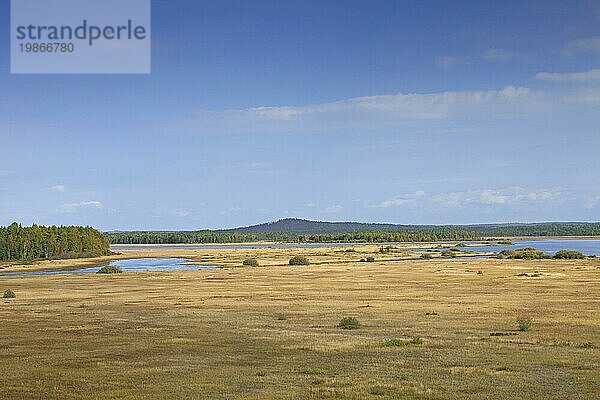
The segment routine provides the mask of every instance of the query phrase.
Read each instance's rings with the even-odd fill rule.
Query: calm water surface
[[[182,258],[142,258],[138,259],[129,259],[117,260],[91,267],[64,269],[45,270],[28,272],[0,273],[0,277],[21,276],[55,275],[70,274],[82,274],[95,273],[99,271],[101,267],[108,265],[116,266],[120,268],[125,272],[156,271],[166,271],[189,270],[206,269],[217,268],[218,266],[195,265],[189,263],[189,260]]]
[[[593,255],[600,256],[600,239],[542,239],[540,240],[533,240],[517,241],[512,245],[496,245],[494,244],[469,247],[465,247],[462,249],[478,252],[495,252],[507,249],[516,249],[528,247],[532,247],[550,254],[560,250],[574,250],[579,251],[586,255]],[[129,246],[115,245],[111,246],[112,251],[135,250],[144,250],[187,249],[191,250],[206,249],[230,249],[234,250],[253,249],[265,249],[269,248],[280,249],[307,248],[348,247],[363,245],[366,243],[279,243],[277,244],[249,244],[233,245],[221,244],[199,245],[163,245]],[[439,248],[430,246],[424,247],[422,243],[407,243],[414,246],[414,250],[422,251],[425,250],[440,250]],[[394,245],[394,243],[369,243],[369,245]]]

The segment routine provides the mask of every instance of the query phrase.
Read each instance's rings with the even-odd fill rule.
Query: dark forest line
[[[96,257],[110,254],[109,241],[107,237],[91,227],[67,226],[52,226],[48,227],[36,225],[29,227],[24,227],[16,223],[14,223],[7,227],[0,227],[0,260],[6,261],[15,260],[54,259]]]

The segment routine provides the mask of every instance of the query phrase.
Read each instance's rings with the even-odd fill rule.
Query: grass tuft
[[[342,318],[338,325],[339,328],[348,330],[357,329],[361,326],[358,320],[354,317],[345,317],[343,318]]]
[[[16,296],[14,292],[11,290],[9,289],[5,291],[3,295],[3,298],[7,299],[16,298]]]
[[[243,266],[255,267],[259,267],[259,263],[257,259],[253,258],[248,258],[243,261]]]
[[[521,316],[516,319],[518,326],[519,331],[525,332],[530,330],[533,321],[531,317],[523,316]]]

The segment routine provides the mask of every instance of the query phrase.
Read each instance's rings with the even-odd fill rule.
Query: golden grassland
[[[17,297],[0,303],[0,398],[91,399],[121,398],[126,399],[397,399],[592,399],[600,397],[600,259],[566,261],[473,259],[396,261],[405,254],[374,254],[378,246],[356,246],[353,253],[343,248],[234,250],[230,249],[175,249],[124,252],[120,257],[187,257],[198,263],[224,265],[223,269],[95,275],[64,275],[25,277],[0,277],[0,290],[12,289]],[[291,255],[306,255],[317,265],[291,267],[285,264]],[[346,315],[359,319],[360,329],[344,331],[336,326]],[[533,319],[530,331],[519,332],[516,317],[527,316]],[[257,257],[262,267],[237,268],[246,257]],[[356,262],[367,254],[377,257],[374,263]]]

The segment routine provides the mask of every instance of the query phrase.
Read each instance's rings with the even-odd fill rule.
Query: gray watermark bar
[[[151,70],[151,0],[11,0],[11,74],[149,74]]]

